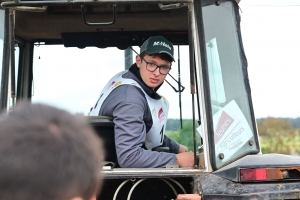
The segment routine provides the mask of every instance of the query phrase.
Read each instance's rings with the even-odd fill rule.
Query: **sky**
[[[248,70],[255,116],[256,118],[271,117],[300,117],[300,76],[300,1],[298,0],[242,0],[239,5],[240,6],[242,38],[245,51],[248,62]],[[69,48],[67,52],[56,47],[46,49],[40,46],[35,53],[34,66],[34,70],[41,75],[34,77],[33,96],[32,98],[34,102],[58,102],[53,105],[69,110],[72,112],[82,112],[87,115],[89,109],[93,106],[97,99],[103,86],[103,82],[107,82],[109,78],[117,72],[124,69],[124,54],[121,50],[116,53],[102,54],[102,49],[94,48],[86,48],[84,57],[82,52],[76,48]],[[181,102],[183,110],[182,114],[183,118],[191,118],[191,101],[186,98],[190,96],[189,77],[188,72],[181,70],[181,81],[185,88],[183,93]],[[158,91],[172,102],[169,114],[170,118],[179,118],[179,100],[178,93],[175,92],[166,84]],[[171,71],[172,76],[178,79],[177,63],[189,63],[188,59],[181,55],[181,60],[176,62]],[[168,80],[173,85],[177,85],[169,76]],[[74,68],[70,71],[65,67],[70,65]],[[175,58],[178,58],[177,49],[175,49]],[[38,98],[42,92],[44,96]],[[116,57],[123,58],[117,61]],[[90,71],[90,73],[83,73],[86,71]],[[2,56],[2,47],[0,52]]]
[[[269,117],[300,117],[300,57],[300,0],[242,0],[239,5],[241,10],[241,25],[242,37],[245,51],[248,62],[248,70],[252,95],[252,99],[256,118]]]

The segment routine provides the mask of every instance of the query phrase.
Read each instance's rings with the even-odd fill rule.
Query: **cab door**
[[[202,1],[202,10],[199,1],[194,1],[195,5],[194,9],[195,13],[196,27],[194,43],[197,72],[199,79],[201,106],[201,123],[200,131],[202,135],[205,155],[209,155],[208,163],[211,167],[211,173],[199,180],[202,187],[202,199],[299,199],[300,156],[273,154],[261,154],[255,118],[247,69],[248,65],[243,46],[240,28],[240,14],[237,2],[232,0],[222,0],[216,2]]]
[[[195,21],[196,27],[195,38],[198,38],[194,45],[196,50],[195,55],[199,78],[200,96],[202,104],[201,111],[201,123],[200,132],[202,133],[205,154],[210,155],[208,161],[212,167],[212,171],[217,170],[247,155],[260,153],[260,149],[253,108],[247,69],[247,61],[244,52],[240,30],[240,16],[237,1],[226,0],[215,2],[210,1],[202,1],[202,10],[199,1],[194,2]]]

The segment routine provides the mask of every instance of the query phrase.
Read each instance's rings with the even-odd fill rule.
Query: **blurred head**
[[[32,104],[23,102],[16,107],[13,111],[0,117],[0,199],[21,200],[43,199],[44,200],[65,200],[76,199],[89,200],[96,196],[102,183],[101,172],[103,155],[102,144],[100,140],[95,134],[93,130],[83,118],[72,115],[65,111],[53,107],[40,104]]]
[[[165,38],[161,36],[154,36],[145,41],[142,46],[140,50],[140,55],[136,56],[136,64],[139,69],[141,77],[146,85],[152,88],[154,88],[158,86],[165,80],[166,76],[171,69],[172,63],[174,60],[174,51],[172,43]]]

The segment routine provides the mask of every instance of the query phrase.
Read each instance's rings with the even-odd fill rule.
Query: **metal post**
[[[7,109],[8,89],[9,71],[9,66],[10,58],[9,60],[10,55],[9,40],[9,9],[5,9],[4,24],[4,31],[3,50],[2,70],[1,86],[0,101],[0,113],[5,112]]]
[[[15,35],[14,31],[15,21],[14,10],[12,9],[10,9],[10,38],[9,36],[10,42],[10,65],[11,85],[11,92],[12,108],[14,107],[15,101]]]
[[[129,69],[130,67],[133,63],[133,58],[132,51],[129,46],[128,48],[124,50],[125,62],[125,70]]]
[[[180,115],[180,119],[181,129],[183,128],[182,117],[182,109],[181,94],[181,89],[180,85],[181,86],[180,71],[180,47],[178,44],[178,85],[179,97],[179,101]]]

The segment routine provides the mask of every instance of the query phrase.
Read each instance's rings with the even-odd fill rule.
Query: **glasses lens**
[[[169,70],[170,72],[170,67],[165,66],[161,66],[160,69],[160,73],[165,75],[168,74]]]
[[[146,62],[147,65],[146,66],[147,69],[152,72],[156,70],[157,69],[157,65],[153,63]]]

